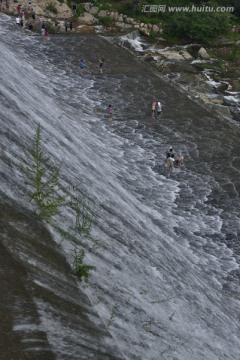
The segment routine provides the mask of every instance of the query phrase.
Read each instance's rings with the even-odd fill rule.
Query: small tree
[[[27,170],[32,180],[31,184],[32,188],[32,193],[30,197],[31,201],[34,201],[37,206],[37,212],[41,219],[50,222],[53,216],[60,213],[60,209],[64,204],[67,196],[58,194],[63,190],[59,182],[59,173],[61,166],[55,167],[51,161],[49,157],[44,150],[42,144],[42,132],[41,127],[42,126],[38,125],[34,138],[33,146],[30,152],[32,156],[30,166],[27,167]]]
[[[88,282],[89,274],[90,270],[94,270],[97,269],[93,266],[91,266],[83,264],[83,260],[85,256],[85,252],[83,249],[79,251],[76,250],[78,249],[74,249],[73,258],[73,264],[71,272],[81,279],[84,278],[85,282]]]
[[[75,191],[70,194],[70,199],[69,203],[70,207],[74,210],[75,214],[75,224],[74,231],[81,234],[90,235],[91,230],[92,226],[95,216],[92,210],[91,209],[90,204],[86,201],[86,197],[82,194],[80,190],[76,189],[73,190]]]

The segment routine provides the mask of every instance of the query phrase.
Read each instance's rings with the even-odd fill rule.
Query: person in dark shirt
[[[104,59],[102,58],[99,62],[99,67],[100,73],[104,73],[103,72],[102,68],[104,63]]]
[[[174,158],[174,155],[172,147],[170,147],[168,151],[166,153],[166,162],[168,159],[169,158],[173,155]]]

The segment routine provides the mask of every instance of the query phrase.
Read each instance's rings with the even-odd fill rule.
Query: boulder
[[[109,16],[113,21],[114,17],[114,12],[110,12]]]
[[[94,32],[94,28],[92,26],[86,25],[80,25],[76,28],[76,32],[79,33],[92,33]]]
[[[176,50],[168,50],[162,49],[164,50],[159,50],[158,53],[160,55],[165,59],[170,60],[175,60],[173,61],[179,60],[177,61],[181,60],[185,60],[183,56]]]
[[[152,31],[155,32],[159,32],[159,27],[157,25],[153,25],[152,27]]]
[[[115,26],[123,30],[128,30],[132,28],[132,25],[131,24],[127,24],[123,22],[117,22],[116,21]]]
[[[90,14],[95,15],[99,12],[99,8],[95,6],[92,6],[90,9]]]
[[[90,25],[96,24],[98,21],[93,15],[87,12],[84,12],[78,19],[79,24],[83,24]]]
[[[148,31],[149,30],[144,27],[140,27],[139,31],[141,35],[145,36],[149,36],[150,34],[150,32]]]
[[[83,7],[85,11],[90,13],[91,9],[91,3],[85,3],[84,2]]]
[[[210,58],[210,57],[205,48],[201,47],[198,52],[198,57],[203,60],[209,60]]]
[[[118,12],[114,12],[113,19],[113,20],[117,21],[119,15]]]
[[[191,60],[192,58],[192,56],[187,52],[189,51],[183,50],[182,50],[178,52],[180,53],[178,54],[182,55],[185,60]]]
[[[100,10],[98,14],[99,17],[107,17],[108,16],[107,11],[103,10]]]
[[[143,55],[141,59],[143,61],[153,61],[154,59],[154,54],[150,53],[147,53]]]

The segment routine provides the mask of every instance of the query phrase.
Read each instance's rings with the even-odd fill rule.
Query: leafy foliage
[[[227,32],[229,28],[229,14],[225,13],[183,13],[178,13],[172,14],[172,20],[165,27],[164,33],[165,35],[187,40],[209,41],[219,35]]]
[[[42,134],[40,125],[38,125],[34,139],[33,146],[30,153],[32,157],[30,167],[27,168],[29,174],[32,180],[32,189],[31,200],[35,202],[37,206],[37,212],[41,219],[50,222],[51,218],[55,215],[60,214],[60,209],[64,204],[66,197],[65,195],[60,195],[62,190],[61,186],[59,182],[59,174],[61,166],[55,167],[53,163],[51,162],[49,157],[44,150],[42,146]]]
[[[103,17],[99,16],[98,18],[100,23],[105,26],[110,26],[112,22],[112,20],[109,16]]]
[[[90,204],[86,202],[86,197],[84,197],[80,190],[76,189],[75,189],[74,193],[70,193],[70,199],[69,204],[72,209],[75,213],[75,224],[74,231],[81,234],[90,235],[91,230],[92,226],[95,216],[93,212],[90,207]]]
[[[45,10],[51,13],[56,14],[58,13],[57,9],[53,3],[49,3],[45,8]]]
[[[236,45],[232,50],[230,54],[229,55],[228,60],[233,61],[238,61],[240,58],[240,45]]]
[[[89,273],[91,270],[95,270],[97,269],[93,266],[91,266],[83,264],[83,260],[85,256],[85,252],[83,249],[79,251],[76,250],[78,249],[74,249],[73,258],[73,264],[71,272],[81,279],[84,278],[85,282],[88,282],[89,277]]]
[[[63,239],[70,238],[73,242],[78,242],[79,235],[85,234],[90,237],[90,236],[94,215],[90,208],[90,203],[88,203],[80,190],[75,188],[70,192],[65,189],[63,189],[59,182],[61,166],[55,167],[44,149],[42,139],[42,130],[40,125],[38,125],[34,138],[32,149],[30,150],[31,158],[26,169],[30,178],[31,191],[30,200],[35,202],[36,206],[36,211],[41,219],[51,224],[59,233]],[[75,251],[72,272],[76,274],[79,278],[84,278],[87,283],[90,271],[95,269],[95,267],[83,264],[83,260],[85,255],[84,249],[79,252]],[[63,205],[65,209],[70,210],[69,207],[74,212],[75,218],[74,228],[70,227],[66,230],[55,220],[55,215],[59,215]]]

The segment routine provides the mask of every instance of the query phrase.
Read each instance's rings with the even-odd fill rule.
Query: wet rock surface
[[[111,349],[111,345],[104,345],[107,340],[112,340],[110,336],[95,311],[86,295],[82,293],[74,276],[70,274],[70,268],[59,246],[53,241],[50,233],[37,217],[1,193],[0,198],[0,225],[1,231],[0,250],[0,277],[1,285],[0,300],[1,304],[0,311],[1,320],[0,324],[1,334],[1,360],[24,360],[28,359],[49,360],[56,359],[58,353],[62,355],[70,351],[72,359],[94,358],[104,360],[122,359],[115,349]],[[42,322],[41,312],[48,312],[49,323]],[[50,327],[57,323],[58,334]],[[71,335],[75,333],[73,350]]]

